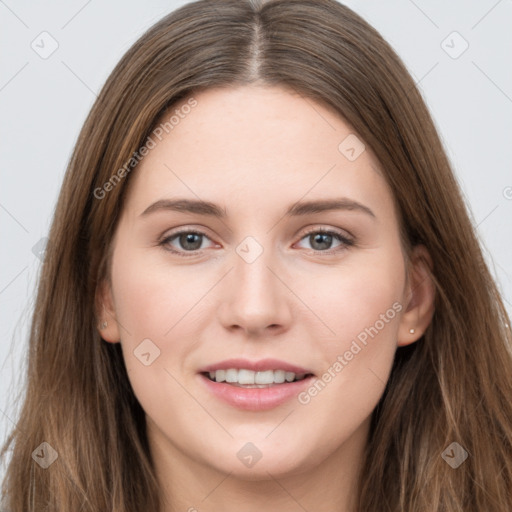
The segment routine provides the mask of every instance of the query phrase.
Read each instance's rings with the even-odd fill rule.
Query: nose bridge
[[[285,289],[282,284],[273,273],[279,267],[274,249],[251,237],[246,237],[235,249],[236,254],[233,254],[233,271],[227,286],[226,300],[223,306],[223,315],[222,322],[227,326],[237,325],[248,330],[259,330],[270,326],[283,325],[289,321],[290,313]]]
[[[268,307],[271,302],[275,300],[276,288],[276,281],[272,273],[268,267],[272,267],[272,261],[276,262],[273,253],[273,249],[266,244],[266,248],[253,237],[248,237],[240,243],[236,249],[237,255],[234,262],[234,278],[235,284],[234,291],[239,300],[248,305],[252,303],[255,307],[261,308],[266,305]]]

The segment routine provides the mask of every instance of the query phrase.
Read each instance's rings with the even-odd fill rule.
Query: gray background
[[[0,267],[0,443],[15,423],[17,404],[11,401],[22,381],[28,329],[40,263],[37,255],[47,234],[62,178],[80,128],[100,88],[121,56],[146,29],[170,11],[186,2],[174,0],[126,1],[72,0],[37,3],[26,0],[0,0],[0,42],[3,60],[0,74],[1,150],[0,231],[2,237]],[[353,1],[345,2],[378,29],[403,59],[419,86],[432,113],[468,203],[489,264],[503,293],[508,310],[512,313],[512,240],[511,233],[512,201],[512,0],[482,0],[462,1],[425,0]],[[59,46],[50,56],[44,55],[54,44]]]

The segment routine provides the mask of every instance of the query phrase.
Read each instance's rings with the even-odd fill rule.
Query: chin
[[[273,442],[269,439],[261,441],[256,440],[252,442],[245,438],[241,440],[231,440],[229,448],[218,448],[218,457],[207,462],[222,473],[229,473],[236,478],[253,481],[262,480],[268,480],[271,476],[277,478],[301,473],[309,468],[313,468],[318,462],[318,455],[313,452],[308,454],[304,449],[303,443],[298,441],[285,447],[280,439]]]

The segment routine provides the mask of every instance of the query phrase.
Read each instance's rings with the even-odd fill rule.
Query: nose
[[[276,261],[270,257],[270,250],[265,250],[255,261],[249,262],[237,254],[233,254],[233,268],[224,281],[223,298],[218,313],[221,324],[230,331],[242,331],[248,336],[254,336],[259,337],[283,332],[289,327],[292,317],[292,310],[291,306],[292,294],[285,284],[287,281],[286,277]]]

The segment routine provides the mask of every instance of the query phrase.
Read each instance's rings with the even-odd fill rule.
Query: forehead
[[[378,161],[345,121],[332,110],[287,88],[251,85],[202,91],[174,105],[159,121],[151,137],[155,143],[134,171],[130,205],[140,213],[147,205],[148,201],[179,195],[194,196],[225,204],[235,199],[255,208],[297,201],[303,196],[326,197],[345,195],[357,200],[381,204],[383,208],[392,208],[391,193],[380,172]]]

